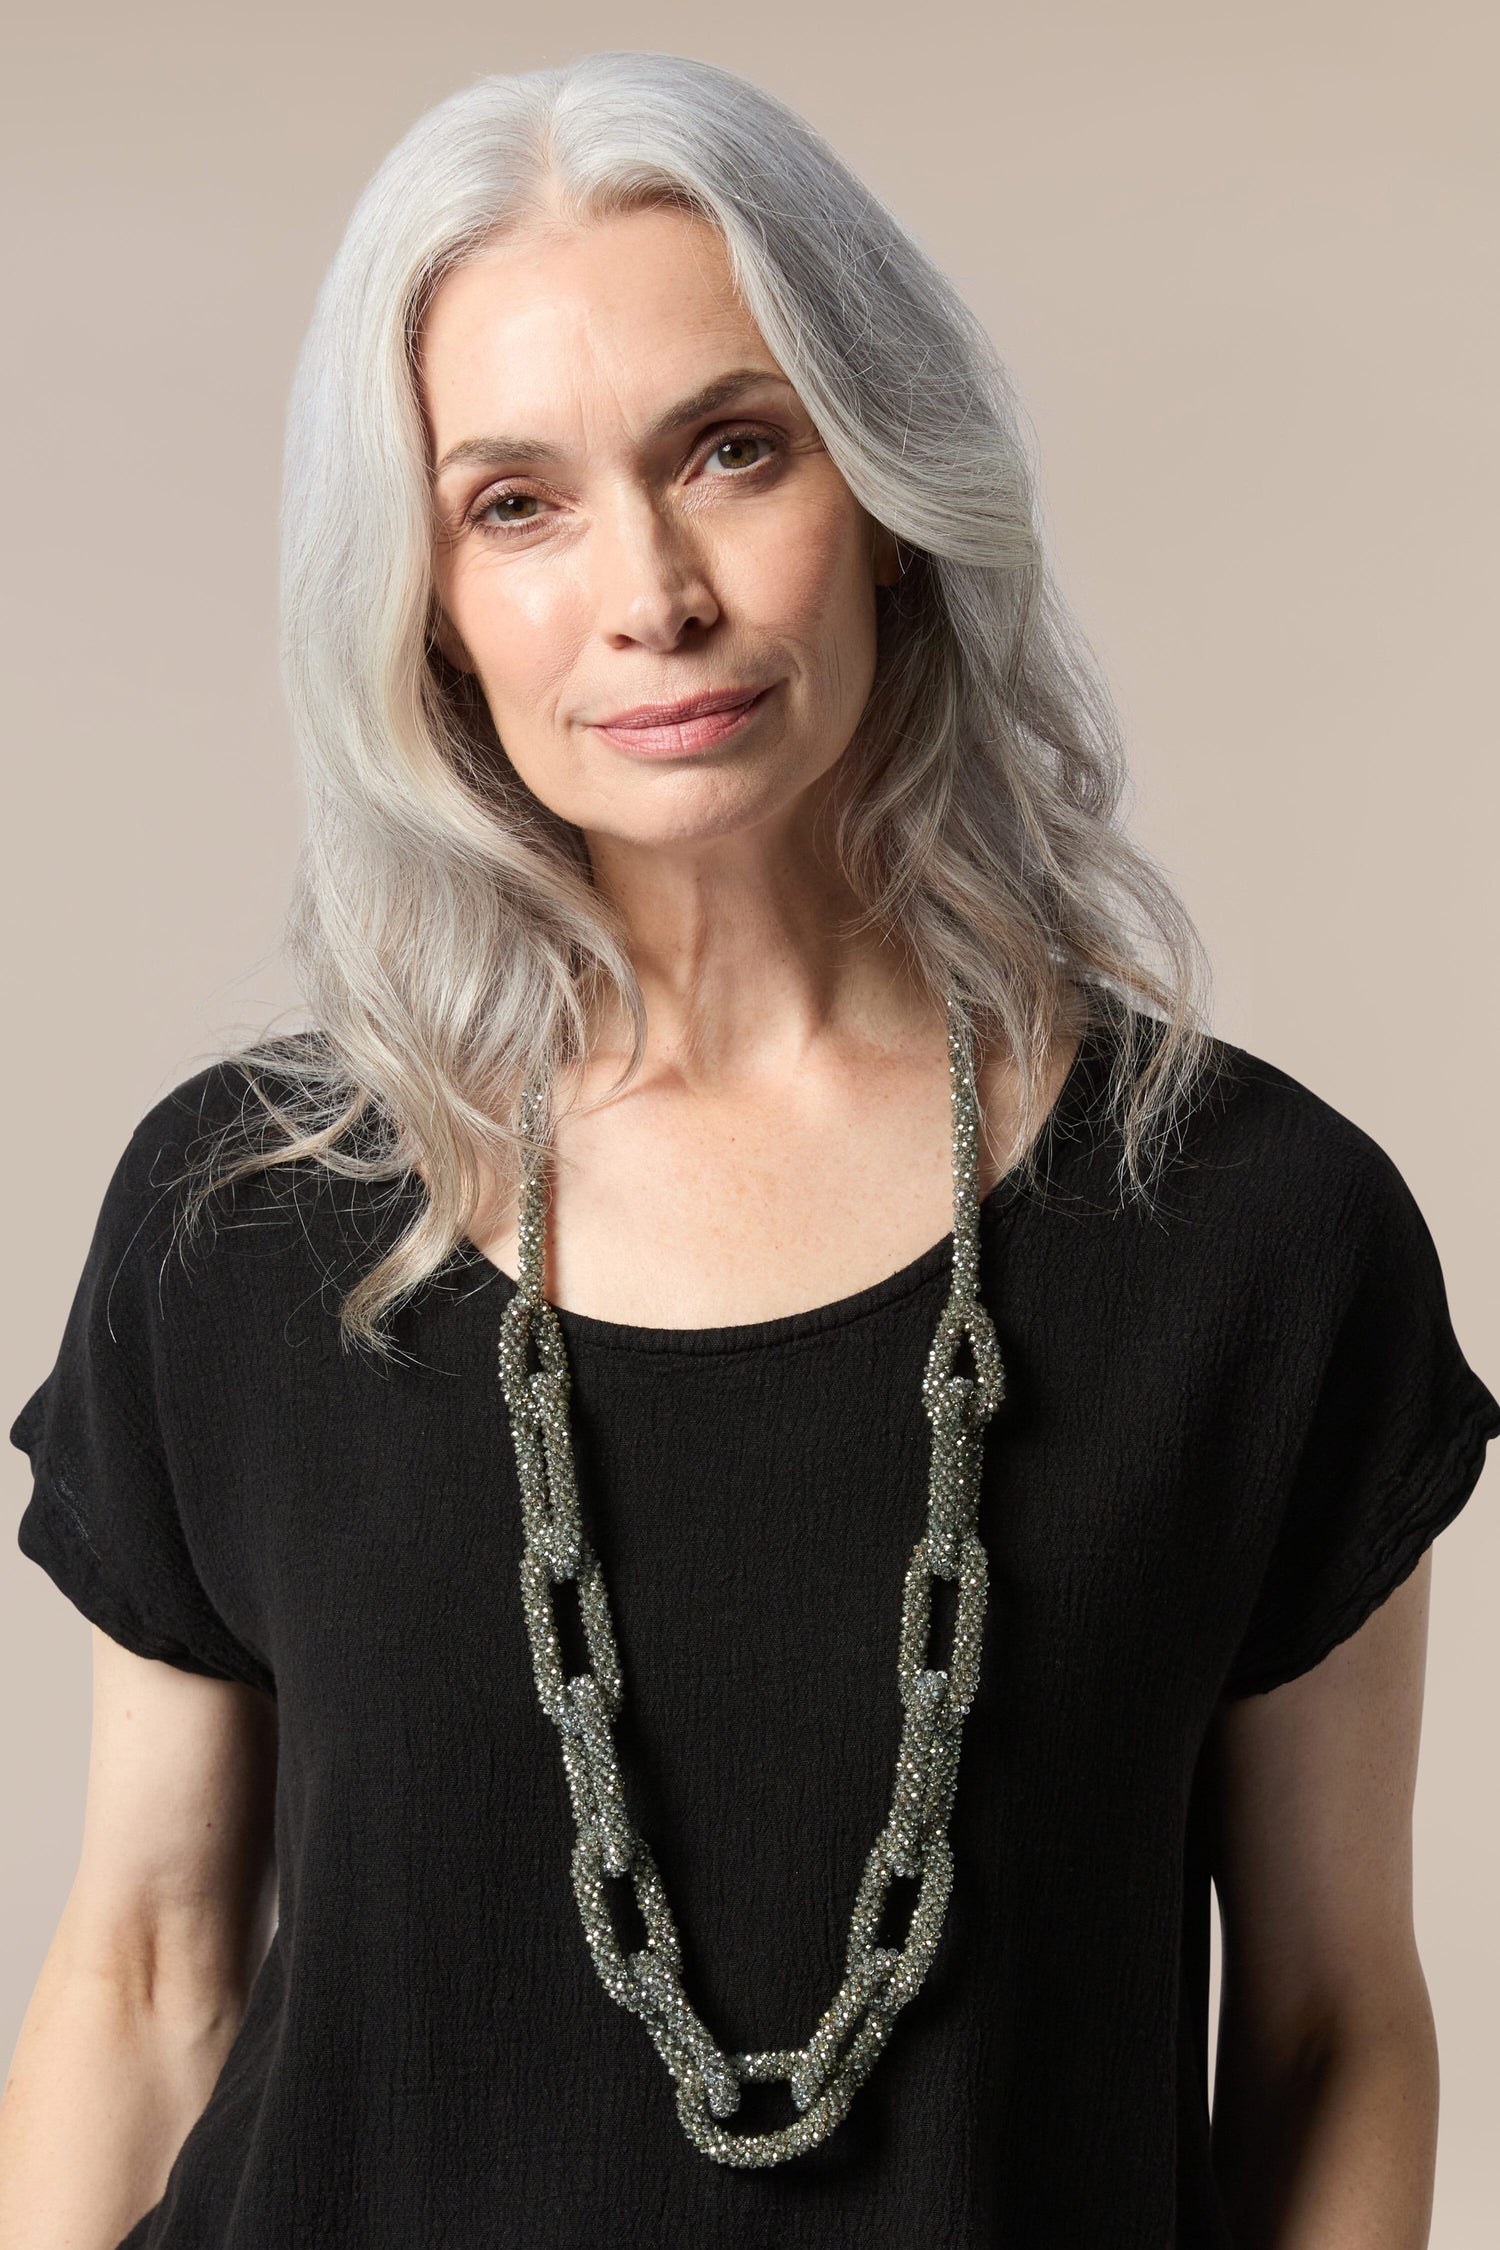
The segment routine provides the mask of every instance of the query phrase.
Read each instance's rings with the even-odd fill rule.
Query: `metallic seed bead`
[[[838,2127],[889,2036],[898,2012],[920,1987],[937,1949],[955,1870],[947,1830],[956,1791],[963,1726],[978,1688],[988,1581],[988,1556],[977,1534],[984,1428],[1005,1396],[1005,1372],[992,1321],[979,1293],[978,1103],[968,1023],[956,999],[948,1011],[955,1225],[950,1290],[924,1365],[920,1398],[930,1424],[928,1515],[905,1574],[896,1668],[903,1718],[887,1822],[868,1853],[852,1909],[844,1980],[802,2048],[724,2054],[683,1991],[680,1938],[654,1857],[631,1821],[612,1730],[623,1705],[623,1681],[603,1570],[583,1531],[570,1426],[571,1380],[560,1323],[543,1293],[546,1195],[543,1163],[525,1166],[520,1203],[518,1282],[500,1322],[498,1361],[516,1461],[524,1537],[520,1587],[540,1708],[556,1727],[576,1828],[570,1871],[585,1938],[606,1993],[640,2018],[676,2084],[679,2121],[691,2142],[711,2160],[739,2168],[767,2168],[813,2149]],[[764,2134],[728,2131],[744,2082],[787,2081],[799,2118]],[[564,1677],[552,1588],[575,1583],[589,1656],[589,1670]],[[958,1605],[949,1666],[928,1665],[933,1579],[958,1582]],[[625,1953],[613,1924],[605,1878],[628,1878],[648,1936],[645,1947]],[[917,1899],[900,1947],[875,1945],[891,1882],[898,1877],[917,1881]],[[527,1088],[519,1105],[522,1131],[539,1140],[540,1091]],[[964,1348],[972,1355],[973,1374],[957,1369]]]

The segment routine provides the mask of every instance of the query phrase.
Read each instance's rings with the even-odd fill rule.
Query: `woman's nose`
[[[599,630],[606,638],[636,640],[652,646],[672,646],[693,623],[707,627],[720,614],[703,543],[690,525],[652,497],[635,494],[601,514],[591,535],[594,587]]]

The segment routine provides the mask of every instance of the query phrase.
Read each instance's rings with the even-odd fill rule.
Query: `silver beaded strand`
[[[680,2121],[692,2143],[713,2160],[747,2169],[776,2165],[819,2145],[844,2118],[903,2006],[919,1989],[936,1950],[954,1872],[948,1835],[963,1728],[978,1685],[988,1578],[986,1551],[976,1532],[983,1431],[1005,1393],[1004,1370],[992,1321],[979,1293],[978,1103],[967,1019],[955,998],[948,1008],[955,1225],[951,1288],[927,1357],[921,1396],[932,1429],[928,1516],[906,1572],[896,1665],[904,1718],[888,1818],[868,1855],[853,1907],[843,1983],[802,2049],[722,2053],[684,1992],[679,1935],[654,1858],[629,1816],[612,1728],[623,1704],[623,1683],[602,1568],[582,1529],[569,1424],[570,1378],[560,1323],[542,1288],[546,1191],[544,1162],[528,1164],[520,1193],[518,1282],[500,1322],[499,1367],[517,1463],[524,1531],[521,1586],[539,1701],[557,1729],[577,1829],[570,1867],[583,1927],[600,1978],[611,1997],[640,2017],[675,2080]],[[799,2117],[785,2128],[756,2134],[727,2132],[744,2082],[786,2079]],[[591,1668],[565,1679],[551,1588],[575,1580]],[[957,1614],[949,1669],[927,1668],[933,1581],[957,1581]],[[612,1928],[604,1877],[629,1877],[648,1937],[645,1947],[626,1954]],[[898,1949],[874,1944],[890,1884],[896,1875],[919,1887],[904,1942]],[[529,1088],[520,1103],[522,1129],[535,1136],[541,1104]],[[953,1371],[964,1338],[974,1354],[973,1378]]]

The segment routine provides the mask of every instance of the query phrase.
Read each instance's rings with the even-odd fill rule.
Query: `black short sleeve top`
[[[1008,1394],[986,1433],[979,1530],[990,1560],[984,1649],[949,1829],[956,1870],[937,1955],[842,2124],[821,2147],[771,2170],[716,2165],[683,2134],[667,2069],[640,2021],[606,1994],[586,1945],[568,1870],[574,1822],[555,1731],[539,1707],[520,1599],[520,1503],[495,1347],[511,1281],[465,1245],[395,1317],[395,1366],[342,1348],[335,1302],[421,1193],[332,1182],[313,1168],[238,1186],[184,1256],[171,1248],[169,1180],[193,1141],[246,1097],[236,1066],[218,1063],[178,1085],[143,1117],[111,1176],[55,1362],[10,1429],[35,1472],[18,1542],[86,1616],[134,1651],[276,1697],[280,1920],[234,2044],[161,2196],[120,2250],[423,2249],[766,2249],[988,2250],[997,2243],[1228,2250],[1207,2138],[1210,1832],[1199,1755],[1217,1706],[1293,1679],[1359,1627],[1473,1492],[1500,1408],[1455,1341],[1434,1241],[1398,1169],[1369,1136],[1288,1074],[1226,1042],[1148,1211],[1116,1194],[1117,1133],[1101,1103],[1114,1033],[1087,1035],[1044,1135],[1039,1185],[1002,1180],[982,1209],[981,1283],[1005,1360]],[[925,1517],[929,1446],[920,1375],[950,1279],[951,1238],[839,1303],[735,1327],[647,1330],[564,1312],[582,1511],[609,1588],[626,1692],[617,1738],[628,1801],[668,1886],[694,2004],[726,2052],[801,2046],[842,1979],[854,1891],[888,1807],[902,1718],[895,1662],[903,1577]]]

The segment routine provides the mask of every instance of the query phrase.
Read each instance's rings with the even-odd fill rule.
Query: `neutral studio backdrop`
[[[1216,964],[1215,1029],[1288,1069],[1375,1136],[1401,1166],[1439,1245],[1459,1342],[1491,1387],[1500,1386],[1500,1168],[1495,1164],[1497,755],[1491,704],[1497,581],[1496,295],[1485,281],[1497,222],[1496,23],[1478,0],[1265,0],[1254,11],[1209,0],[1006,0],[908,10],[887,0],[705,12],[687,5],[265,0],[253,10],[198,0],[31,9],[10,36],[0,160],[10,232],[5,572],[7,862],[9,1283],[3,1306],[6,1421],[50,1367],[107,1176],[136,1119],[165,1090],[296,999],[276,950],[302,807],[275,671],[275,528],[284,394],[318,281],[367,174],[420,110],[478,74],[557,63],[596,47],[669,48],[742,68],[799,107],[894,208],[978,307],[1014,374],[1035,432],[1050,547],[1128,726],[1136,828],[1180,884]],[[1441,2036],[1444,2092],[1434,2250],[1481,2250],[1500,2207],[1493,2125],[1493,2026],[1500,2013],[1500,1823],[1492,1745],[1500,1677],[1500,1473],[1493,1470],[1437,1547],[1416,1845],[1419,1937]],[[0,1542],[0,1696],[4,1713],[0,2043],[7,2054],[76,1863],[89,1730],[89,1627],[14,1546],[27,1463],[5,1449],[8,1539]]]

